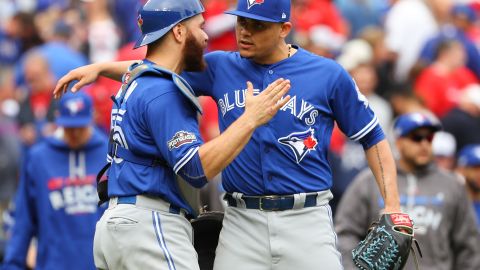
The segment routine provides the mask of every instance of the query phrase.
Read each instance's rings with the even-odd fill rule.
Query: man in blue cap
[[[92,100],[85,94],[81,92],[77,94],[67,94],[59,101],[56,122],[58,128],[53,136],[33,146],[29,152],[21,176],[20,185],[16,195],[14,215],[15,222],[7,246],[3,269],[26,269],[26,260],[28,248],[32,239],[36,237],[37,256],[35,269],[76,269],[80,270],[95,269],[92,251],[95,228],[95,224],[103,212],[104,208],[97,208],[98,199],[96,192],[96,184],[95,177],[104,162],[104,154],[107,149],[107,138],[93,127],[92,116]]]
[[[271,121],[259,128],[242,151],[222,173],[223,188],[227,191],[225,199],[228,203],[217,249],[214,270],[235,269],[342,269],[340,254],[336,248],[336,241],[329,202],[332,197],[330,190],[333,179],[327,159],[327,151],[335,120],[347,136],[363,145],[371,168],[378,181],[378,186],[385,199],[385,213],[395,213],[400,211],[396,180],[395,164],[387,141],[374,113],[352,79],[342,67],[331,60],[317,56],[285,41],[291,30],[289,0],[239,0],[236,10],[226,12],[237,16],[236,32],[238,52],[211,52],[204,57],[207,63],[206,71],[183,74],[197,95],[209,95],[218,103],[220,130],[224,133],[229,131],[245,110],[246,93],[245,80],[251,81],[257,94],[280,77],[288,78],[292,83],[291,98]],[[71,79],[80,79],[79,83],[73,86],[73,91],[81,85],[91,82],[100,74],[118,79],[126,67],[125,63],[106,63],[76,69],[59,81],[55,93],[59,95]]]
[[[480,258],[476,255],[480,250],[479,233],[477,229],[473,208],[464,186],[457,175],[438,168],[433,161],[432,142],[434,133],[442,128],[436,118],[428,113],[416,112],[402,115],[395,121],[394,130],[399,157],[397,164],[398,183],[402,210],[409,214],[415,222],[415,237],[420,244],[423,257],[417,261],[420,269],[443,269],[447,270],[462,269],[480,269]],[[351,251],[358,241],[363,238],[366,230],[381,212],[384,202],[379,193],[374,189],[375,181],[372,174],[368,171],[364,171],[357,176],[342,197],[335,219],[336,230],[339,238],[339,247],[343,256],[345,269],[357,269],[351,262]],[[408,259],[405,269],[416,269],[412,254]]]
[[[480,144],[466,146],[459,152],[457,166],[458,164],[458,171],[463,175],[465,179],[468,192],[473,202],[474,208],[476,212],[477,218],[477,224],[480,229]]]

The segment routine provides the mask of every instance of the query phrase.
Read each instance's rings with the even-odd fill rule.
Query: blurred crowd
[[[423,112],[439,120],[442,128],[431,141],[434,161],[440,169],[465,175],[464,170],[457,167],[458,155],[463,148],[480,143],[480,0],[292,0],[292,21],[294,28],[287,41],[322,56],[335,59],[349,72],[375,112],[382,127],[394,145],[393,123],[395,118],[406,113]],[[55,117],[57,102],[51,95],[57,80],[70,70],[89,63],[118,60],[143,59],[146,49],[132,50],[132,44],[139,36],[136,11],[146,0],[2,0],[0,4],[0,209],[2,230],[0,230],[0,257],[14,219],[10,212],[25,154],[29,148],[56,132]],[[334,177],[332,209],[336,207],[345,191],[357,174],[368,167],[361,144],[348,140],[337,128],[333,134],[329,155]],[[208,50],[236,50],[234,27],[236,18],[223,12],[234,7],[237,0],[204,0],[206,25],[205,29],[210,38]],[[95,127],[108,135],[110,121],[111,95],[117,92],[120,84],[103,77],[83,90],[93,99]],[[200,98],[205,112],[200,120],[202,135],[206,141],[218,135],[216,103],[209,98]],[[200,205],[209,204],[211,210],[222,210],[220,178],[202,191]],[[480,214],[480,175],[475,173],[467,183],[476,211]]]

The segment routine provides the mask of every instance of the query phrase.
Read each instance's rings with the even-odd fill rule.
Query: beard
[[[186,41],[185,46],[183,49],[183,53],[184,71],[193,72],[197,72],[205,70],[206,66],[206,63],[203,57],[204,51],[203,47],[195,38],[190,32],[188,32]]]

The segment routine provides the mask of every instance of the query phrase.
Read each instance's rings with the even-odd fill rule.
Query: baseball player
[[[375,115],[347,72],[333,61],[312,54],[297,46],[286,44],[285,39],[291,29],[289,0],[239,0],[237,10],[227,12],[237,16],[236,32],[239,52],[213,52],[206,55],[207,69],[203,72],[185,74],[185,79],[190,83],[196,94],[212,96],[218,104],[220,130],[227,133],[244,111],[247,90],[242,82],[249,79],[256,89],[262,89],[279,78],[288,78],[292,83],[291,98],[267,124],[257,129],[244,149],[222,173],[224,187],[228,204],[216,254],[215,269],[319,269],[341,269],[341,258],[337,249],[330,208],[328,202],[331,198],[332,175],[327,160],[327,151],[334,122],[352,139],[358,141],[364,146],[369,164],[377,180],[380,190],[386,201],[385,212],[398,212],[400,208],[396,185],[395,165],[388,145]],[[72,79],[80,80],[72,89],[93,81],[99,74],[118,79],[119,75],[128,63],[109,63],[76,69],[60,80],[54,93],[58,96]]]
[[[35,269],[46,269],[50,270],[59,269],[76,269],[80,270],[95,269],[92,251],[95,225],[105,208],[97,208],[96,182],[95,178],[104,161],[104,154],[107,149],[107,139],[103,134],[92,127],[92,100],[83,93],[65,95],[59,102],[59,115],[56,119],[56,124],[60,127],[53,136],[33,146],[27,156],[15,202],[14,223],[11,236],[8,243],[3,266],[5,270],[26,269],[26,258],[28,248],[33,237],[37,238],[37,256]]]
[[[251,83],[247,83],[248,88],[245,100],[245,109],[223,134],[207,143],[203,144],[199,131],[197,116],[200,107],[189,86],[178,74],[185,70],[200,72],[203,68],[203,51],[207,44],[207,36],[203,30],[204,20],[201,13],[205,10],[198,0],[178,0],[172,1],[150,0],[140,9],[138,21],[144,35],[136,42],[135,48],[147,45],[146,59],[132,66],[124,78],[124,85],[115,97],[112,111],[111,146],[109,153],[111,164],[108,174],[108,187],[109,207],[97,225],[94,242],[94,254],[96,267],[100,269],[150,269],[189,270],[200,269],[192,242],[192,228],[187,218],[194,212],[181,193],[176,179],[178,174],[194,187],[201,187],[223,169],[238,154],[248,141],[256,128],[266,123],[289,100],[288,96],[280,100],[289,89],[289,81],[280,79],[273,82],[260,93],[254,96]]]
[[[432,152],[432,142],[434,133],[441,128],[439,121],[427,114],[415,112],[400,116],[395,122],[394,126],[395,142],[399,152],[398,169],[398,178],[401,206],[403,210],[411,216],[415,222],[415,238],[420,242],[423,258],[418,260],[418,268],[416,268],[414,256],[410,255],[406,265],[405,269],[435,269],[442,270],[465,269],[480,269],[480,258],[478,254],[480,246],[479,235],[476,225],[474,211],[464,186],[460,182],[458,176],[450,172],[438,168],[434,162]],[[339,241],[339,247],[344,257],[345,269],[357,269],[351,262],[352,250],[364,236],[371,223],[377,219],[384,205],[381,195],[375,188],[375,181],[373,175],[368,171],[364,171],[357,176],[341,199],[335,218],[335,223]]]

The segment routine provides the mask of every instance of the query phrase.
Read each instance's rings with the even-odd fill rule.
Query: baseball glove
[[[364,270],[393,270],[402,269],[408,258],[411,248],[413,251],[412,244],[414,241],[421,257],[421,252],[419,249],[418,244],[414,238],[414,232],[412,220],[407,214],[400,213],[382,214],[379,221],[372,224],[365,239],[359,243],[357,247],[352,251],[353,261],[358,268]],[[414,255],[416,261],[416,255]]]
[[[197,218],[192,220],[191,223],[193,229],[194,235],[194,246],[196,251],[198,255],[199,265],[201,270],[209,270],[213,269],[213,265],[215,257],[215,252],[218,242],[219,236],[222,226],[223,216],[224,216],[223,212],[205,212],[200,214]]]

